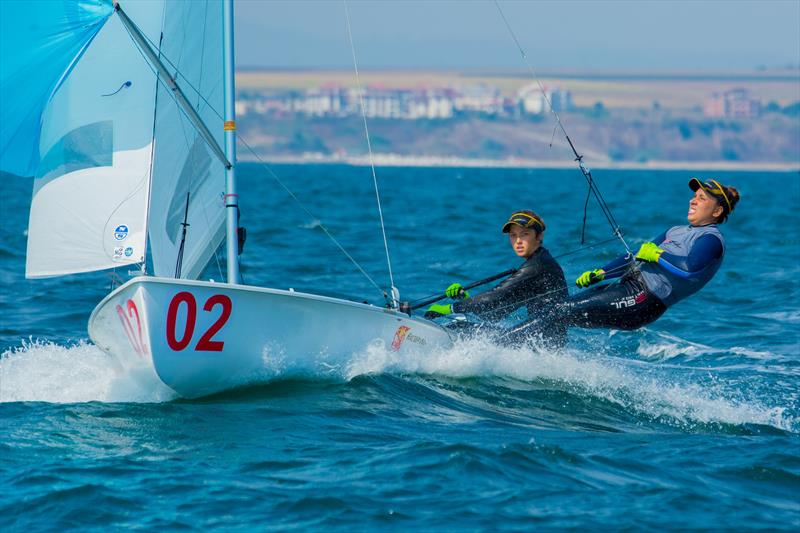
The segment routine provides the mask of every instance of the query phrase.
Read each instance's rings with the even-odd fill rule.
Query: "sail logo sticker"
[[[120,225],[115,228],[114,233],[114,239],[120,241],[125,239],[128,235],[129,229],[127,225]]]
[[[410,330],[409,326],[400,326],[395,333],[391,346],[392,351],[398,351]]]
[[[134,248],[129,246],[124,249],[124,253],[125,257],[130,257],[133,255],[134,249]]]
[[[115,247],[114,250],[113,255],[115,259],[120,258],[123,256],[124,252],[124,248],[120,246],[119,247]]]

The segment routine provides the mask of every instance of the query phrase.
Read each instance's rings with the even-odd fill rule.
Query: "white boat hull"
[[[275,376],[274,369],[282,365],[300,368],[322,358],[331,364],[342,364],[372,344],[377,343],[400,355],[416,350],[450,345],[452,341],[447,331],[432,322],[380,307],[327,297],[282,290],[208,282],[145,277],[137,277],[119,287],[98,304],[90,317],[88,331],[93,342],[116,359],[125,371],[144,379],[157,379],[185,398],[198,397],[265,380]]]

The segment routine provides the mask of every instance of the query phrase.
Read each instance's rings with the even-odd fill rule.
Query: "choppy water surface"
[[[458,343],[454,348],[400,359],[378,346],[365,347],[336,367],[322,357],[311,367],[282,362],[270,384],[193,401],[176,399],[168,389],[147,389],[118,373],[111,360],[88,341],[85,321],[109,287],[106,273],[35,281],[24,280],[25,231],[31,181],[6,181],[0,259],[2,317],[0,327],[0,528],[4,530],[128,527],[171,529],[378,529],[526,529],[535,527],[800,528],[800,230],[800,181],[797,174],[716,173],[716,177],[741,189],[743,201],[724,228],[729,250],[720,273],[702,292],[670,310],[661,320],[640,332],[572,331],[568,348],[557,353],[501,348],[481,340]],[[378,169],[395,281],[406,299],[422,298],[456,281],[472,281],[518,264],[499,229],[511,210],[532,207],[547,221],[546,245],[555,256],[578,249],[585,187],[578,170]],[[250,233],[242,265],[246,283],[342,293],[377,302],[381,296],[323,235],[320,220],[382,286],[389,283],[369,169],[331,166],[275,166],[274,170],[316,216],[308,217],[259,167],[244,165],[240,172],[243,220]],[[686,219],[689,172],[595,171],[603,193],[633,246]],[[620,252],[616,242],[561,258],[569,280]],[[608,239],[608,226],[598,209],[591,208],[587,241]],[[206,275],[220,279],[216,265]]]

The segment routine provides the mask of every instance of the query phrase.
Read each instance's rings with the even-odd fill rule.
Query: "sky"
[[[534,69],[665,70],[745,70],[800,65],[800,0],[658,0],[594,0],[498,0]],[[359,69],[513,69],[526,67],[492,0],[347,0]],[[344,2],[339,0],[236,0],[235,5],[237,52],[237,68],[318,68],[353,69],[353,61],[348,39]]]

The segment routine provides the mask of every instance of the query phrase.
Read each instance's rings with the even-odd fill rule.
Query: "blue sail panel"
[[[22,176],[35,175],[39,162],[39,139],[41,128],[41,116],[51,96],[113,11],[112,0],[67,0],[46,2],[46,9],[36,9],[29,0],[3,0],[0,4],[0,104],[0,170]]]

